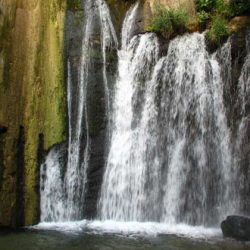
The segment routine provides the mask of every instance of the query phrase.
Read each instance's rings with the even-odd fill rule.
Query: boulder
[[[238,240],[249,241],[250,241],[250,217],[234,215],[230,216],[229,216],[221,223],[221,227],[224,237],[228,237],[233,238]]]

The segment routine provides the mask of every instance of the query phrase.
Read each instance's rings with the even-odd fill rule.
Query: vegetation
[[[196,0],[196,6],[198,18],[199,22],[202,23],[206,22],[210,20],[210,21],[217,15],[218,17],[218,15],[222,17],[226,20],[236,16],[243,15],[249,15],[250,13],[250,1],[242,0],[232,0],[228,2],[229,1],[223,0]]]
[[[196,5],[198,20],[200,25],[204,26],[216,16],[218,16],[222,17],[226,19],[230,16],[230,12],[229,5],[225,0],[198,0],[196,1]]]
[[[161,33],[163,35],[169,38],[170,37],[175,33],[177,33],[185,31],[187,26],[188,20],[188,16],[186,12],[182,10],[171,10],[162,5],[158,4],[154,6],[153,16],[149,26],[147,30],[153,32]]]
[[[216,44],[221,44],[230,34],[229,27],[228,29],[228,24],[227,20],[226,20],[220,16],[214,16],[211,23],[211,27],[207,34],[207,38],[212,42]]]
[[[196,0],[197,17],[200,29],[201,30],[209,29],[207,36],[209,41],[217,45],[221,44],[230,34],[229,23],[230,19],[238,15],[250,15],[250,1],[242,0]],[[168,38],[170,38],[176,34],[181,33],[187,29],[189,19],[187,13],[182,10],[177,10],[169,9],[163,5],[159,4],[155,4],[153,12],[153,16],[147,29],[149,31],[159,33]]]
[[[228,27],[229,20],[233,17],[239,15],[243,15],[250,14],[250,1],[242,0],[233,0],[229,1],[223,0],[196,0],[197,17],[200,27],[200,29],[204,29],[209,28],[209,33],[208,31],[207,37],[210,41],[218,45],[228,36],[231,34]]]

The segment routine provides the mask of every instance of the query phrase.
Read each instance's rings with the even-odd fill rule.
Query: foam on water
[[[39,230],[52,230],[70,233],[78,233],[86,231],[96,234],[111,234],[134,235],[152,236],[154,237],[160,235],[174,235],[191,238],[202,239],[217,238],[222,236],[221,230],[218,228],[206,228],[202,226],[191,226],[184,224],[175,224],[177,225],[160,223],[150,222],[121,222],[108,220],[106,221],[91,221],[83,220],[81,221],[70,222],[48,223],[44,222],[29,228]]]

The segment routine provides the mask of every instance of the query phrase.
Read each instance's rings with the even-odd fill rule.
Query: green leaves
[[[220,45],[224,40],[224,39],[230,35],[230,33],[228,25],[228,20],[231,16],[230,11],[230,6],[228,2],[229,1],[221,0],[196,0],[196,5],[198,21],[201,26],[205,29],[209,26],[209,30],[207,34],[207,37],[209,41],[217,45]]]
[[[228,37],[230,35],[229,26],[228,28],[228,23],[223,17],[219,16],[214,16],[211,23],[211,27],[208,33],[207,34],[208,39],[214,43],[219,45],[220,44],[222,43],[224,39]]]
[[[175,10],[167,9],[165,6],[158,4],[154,6],[153,16],[150,23],[149,27],[147,29],[148,31],[160,33],[165,36],[167,37],[171,37],[175,32],[179,32],[186,29],[186,28],[188,21],[188,16],[186,12],[182,10]]]

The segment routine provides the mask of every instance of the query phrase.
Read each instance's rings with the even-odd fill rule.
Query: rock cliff
[[[39,181],[38,177],[39,171],[37,158],[39,141],[44,143],[44,149],[48,149],[52,145],[62,141],[65,137],[65,100],[63,54],[64,16],[67,1],[61,0],[44,1],[40,0],[0,0],[0,123],[1,127],[0,138],[0,226],[6,226],[29,225],[37,222],[39,215],[39,204],[38,193]]]

